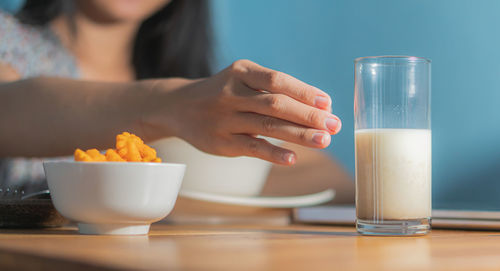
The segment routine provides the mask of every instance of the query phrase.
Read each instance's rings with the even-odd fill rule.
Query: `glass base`
[[[427,218],[422,219],[400,220],[385,220],[379,221],[356,219],[356,227],[358,232],[363,235],[372,235],[399,236],[407,236],[424,235],[429,233],[431,228],[431,219]]]

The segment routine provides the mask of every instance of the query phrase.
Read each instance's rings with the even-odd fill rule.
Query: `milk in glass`
[[[379,221],[384,220],[407,220],[427,218],[431,217],[431,131],[426,129],[362,129],[355,132],[356,168],[357,185],[356,190],[357,212],[358,219]]]

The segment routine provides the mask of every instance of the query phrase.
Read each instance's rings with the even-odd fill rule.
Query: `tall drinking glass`
[[[356,177],[356,224],[358,232],[369,235],[418,235],[430,232],[431,204],[431,122],[430,115],[431,61],[422,57],[400,56],[381,56],[379,57],[363,57],[355,60],[355,94],[354,105],[355,127]]]

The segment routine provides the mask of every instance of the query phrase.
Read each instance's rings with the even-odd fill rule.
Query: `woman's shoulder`
[[[14,16],[9,13],[6,12],[1,9],[0,10],[0,20],[1,24],[0,25],[0,29],[7,25],[8,24],[15,25],[17,21],[14,17]]]
[[[21,23],[12,15],[0,9],[0,37],[2,37],[1,44],[0,42],[0,47],[5,47],[9,46],[19,38],[23,33],[23,28]]]
[[[31,73],[29,62],[37,57],[33,46],[38,46],[43,43],[37,30],[27,25],[22,24],[15,16],[0,10],[0,37],[2,37],[0,44],[0,62],[13,68],[19,74],[23,77],[27,74]]]
[[[22,39],[26,39],[27,30],[14,16],[0,9],[0,35],[2,38],[0,45],[2,47],[10,47],[13,45],[17,45],[16,42]]]
[[[76,68],[73,59],[61,45],[56,35],[52,32],[48,26],[35,26],[24,24],[12,15],[0,10],[0,63],[9,65],[23,78],[42,75],[73,76],[76,74]]]

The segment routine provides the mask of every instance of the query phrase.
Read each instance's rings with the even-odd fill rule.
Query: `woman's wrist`
[[[140,117],[139,121],[142,136],[147,141],[151,141],[166,137],[180,136],[178,129],[179,114],[175,108],[178,108],[180,102],[182,103],[181,99],[184,95],[177,93],[182,92],[182,88],[193,82],[193,80],[178,78],[172,78],[170,79],[158,79],[142,80],[137,82],[138,86],[144,93],[144,98],[141,102]]]

